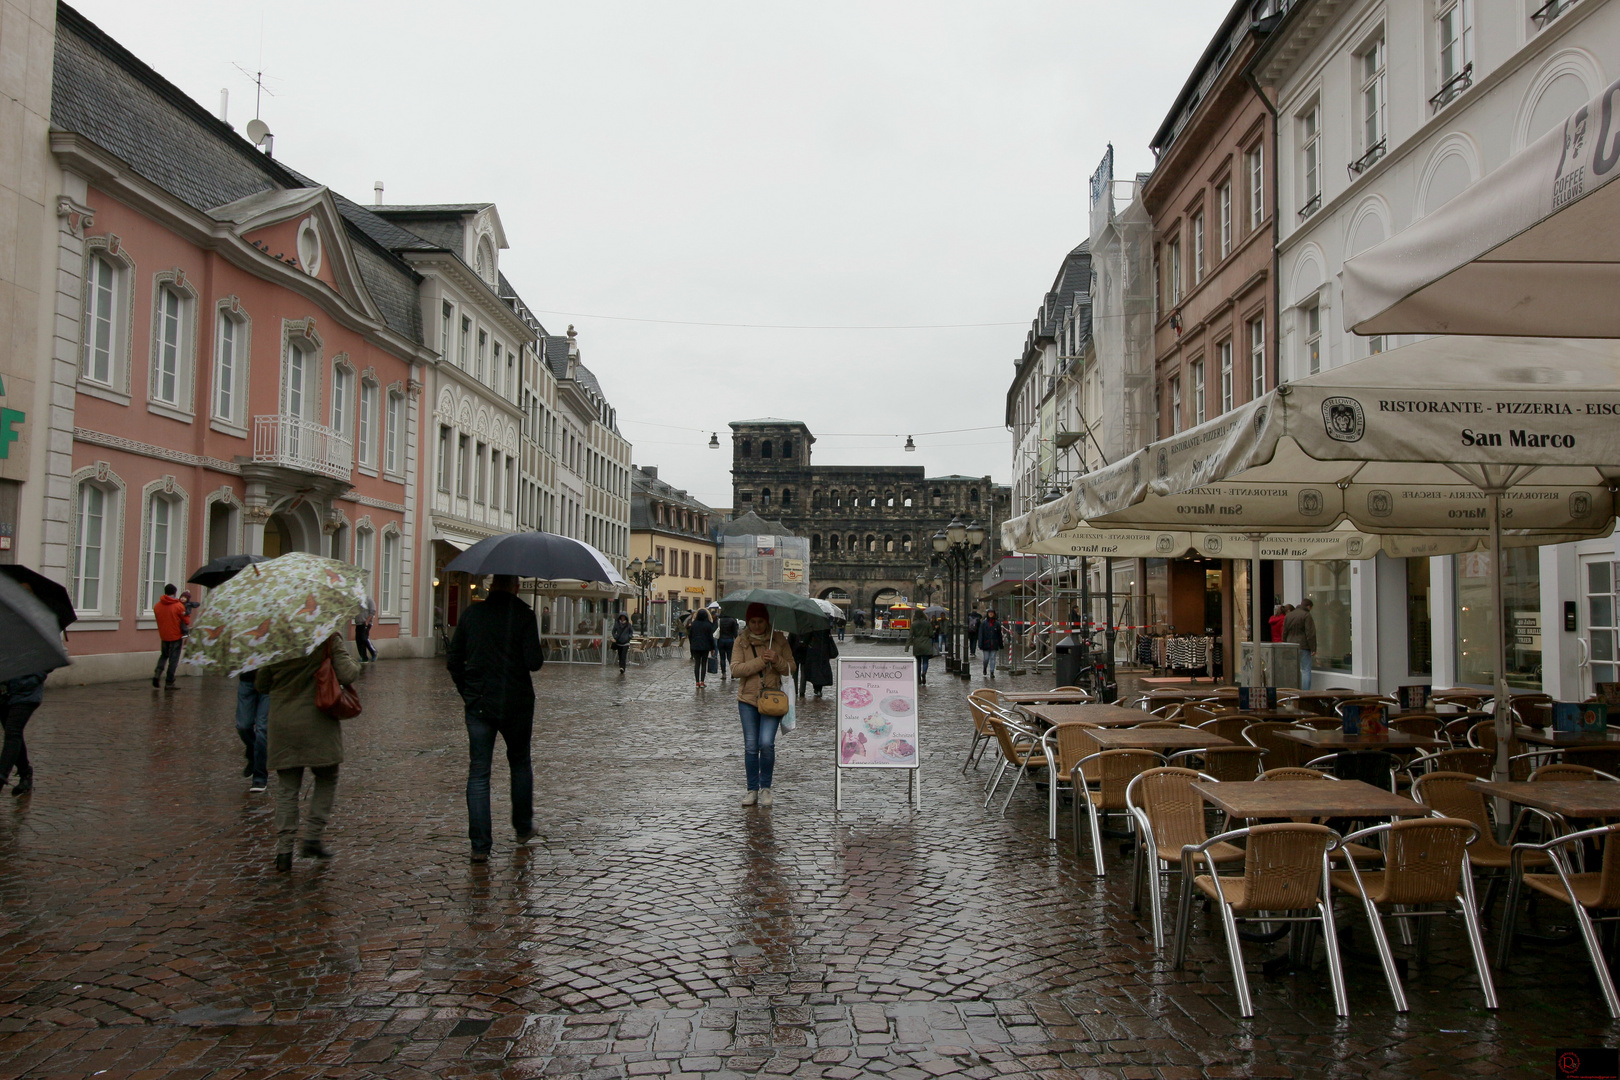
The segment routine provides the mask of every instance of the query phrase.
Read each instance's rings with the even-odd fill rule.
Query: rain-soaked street
[[[464,813],[465,739],[456,696],[438,661],[386,661],[365,672],[363,717],[345,723],[347,748],[325,863],[299,858],[290,876],[272,871],[271,796],[248,794],[232,719],[233,681],[189,679],[167,694],[140,682],[53,690],[28,730],[37,790],[0,804],[0,1076],[198,1077],[301,1076],[891,1076],[1321,1077],[1548,1076],[1555,1048],[1617,1041],[1579,946],[1519,951],[1498,981],[1502,1010],[1487,1014],[1453,922],[1437,928],[1432,958],[1408,968],[1409,1018],[1395,1018],[1364,923],[1344,905],[1351,1019],[1336,1020],[1324,971],[1261,973],[1277,946],[1248,945],[1257,1016],[1239,1021],[1216,922],[1198,917],[1188,969],[1173,972],[1129,909],[1128,864],[1112,841],[1106,882],[1075,868],[1065,819],[1058,847],[1046,844],[1044,798],[1026,785],[1003,820],[980,809],[980,780],[958,774],[969,728],[961,684],[939,675],[923,691],[924,809],[907,811],[901,774],[853,776],[842,815],[832,813],[832,703],[810,702],[780,746],[774,809],[743,809],[740,731],[729,686],[694,692],[687,665],[669,659],[629,673],[552,664],[541,673],[536,721],[537,839],[514,851],[497,753],[494,854],[487,866],[469,865]]]

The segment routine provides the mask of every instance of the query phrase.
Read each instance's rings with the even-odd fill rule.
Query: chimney
[[[642,472],[650,479],[656,480],[658,476],[658,466],[642,466]]]
[[[273,158],[273,144],[274,138],[273,134],[267,133],[264,138],[262,145],[266,156]]]
[[[383,205],[384,183],[379,180],[374,182],[374,205],[379,206]]]
[[[223,122],[228,123],[228,88],[221,88],[218,114],[218,118]]]

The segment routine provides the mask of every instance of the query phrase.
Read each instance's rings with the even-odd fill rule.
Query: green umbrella
[[[732,593],[720,599],[720,613],[741,620],[746,618],[747,607],[756,602],[767,607],[773,629],[794,634],[803,634],[828,628],[831,619],[811,599],[781,590],[765,589],[748,589]]]
[[[213,591],[187,638],[185,660],[209,673],[234,675],[309,654],[335,632],[340,632],[360,609],[366,598],[364,569],[308,553],[296,552],[249,566]]]

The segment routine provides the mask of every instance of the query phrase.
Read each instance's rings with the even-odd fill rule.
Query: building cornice
[[[489,284],[482,279],[455,253],[444,250],[400,252],[401,256],[414,269],[425,276],[435,275],[455,285],[463,295],[478,297],[480,309],[501,323],[512,335],[533,347],[538,341],[538,335]]]

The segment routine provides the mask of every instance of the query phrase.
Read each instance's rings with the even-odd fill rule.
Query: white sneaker
[[[746,792],[741,801],[741,805],[746,806],[754,806],[759,800],[759,792],[753,790]]]
[[[773,797],[771,788],[765,787],[758,790],[758,804],[762,807],[769,807],[773,805]]]

